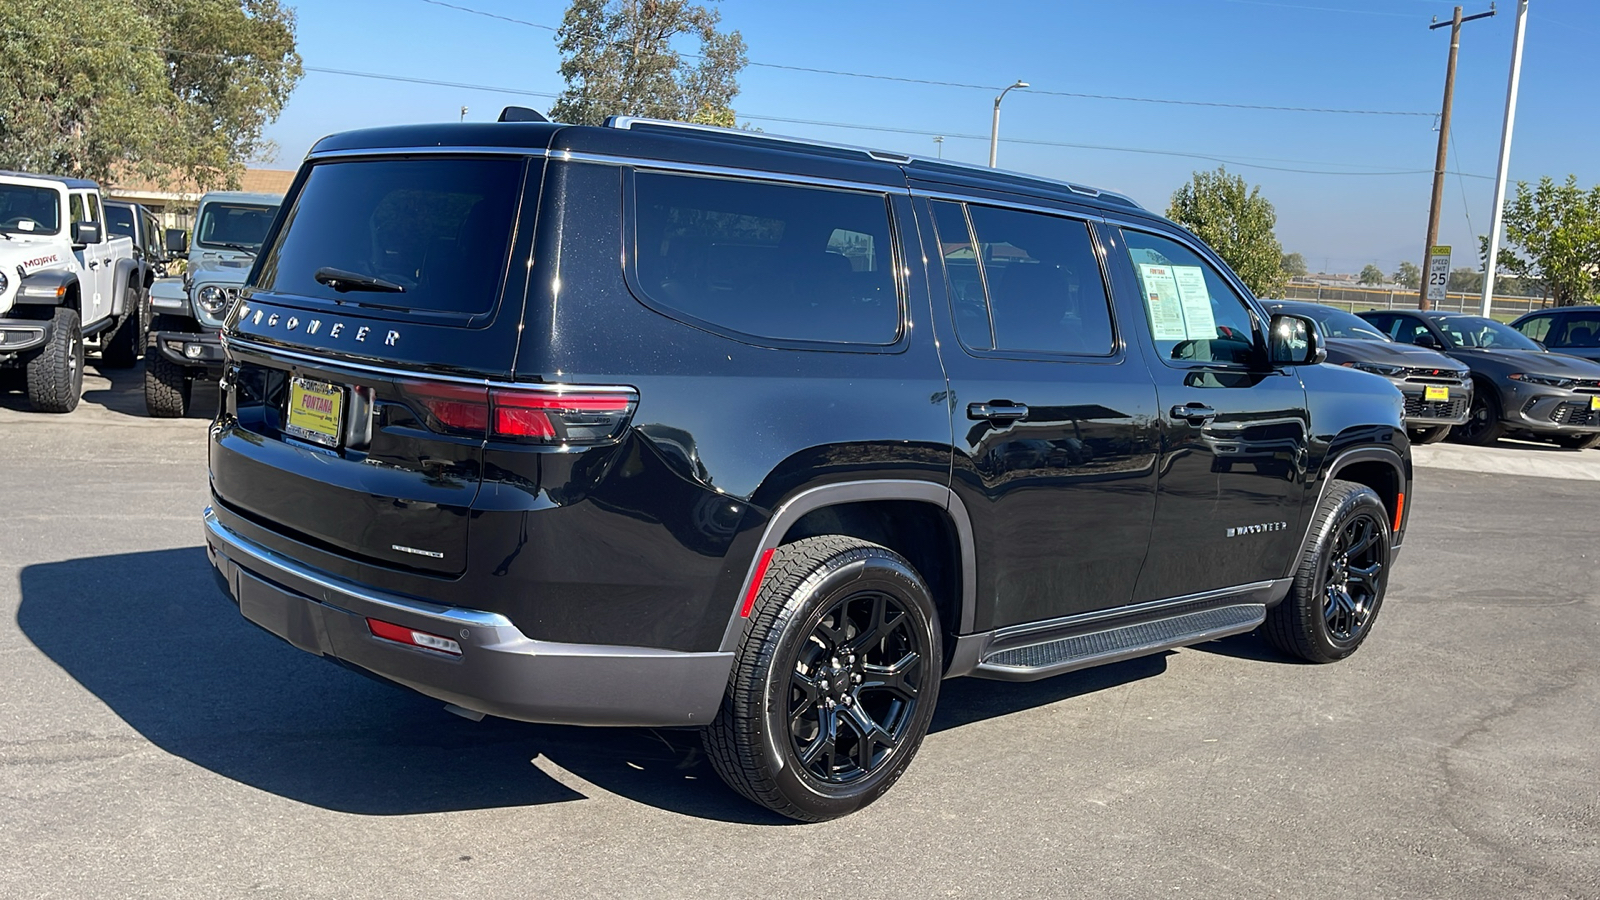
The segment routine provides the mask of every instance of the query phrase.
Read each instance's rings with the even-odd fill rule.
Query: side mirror
[[[1548,352],[1549,349],[1545,342],[1541,340],[1533,339],[1533,342],[1538,345],[1540,349]]]
[[[188,235],[183,229],[167,229],[165,233],[165,248],[168,253],[174,255],[181,255],[186,253],[188,249]]]
[[[72,223],[70,231],[71,240],[75,248],[102,242],[103,238],[103,232],[100,224],[92,221],[81,221]]]
[[[1322,363],[1328,354],[1322,344],[1321,336],[1315,321],[1308,317],[1286,314],[1278,314],[1271,317],[1268,340],[1269,361],[1274,366],[1313,365]]]

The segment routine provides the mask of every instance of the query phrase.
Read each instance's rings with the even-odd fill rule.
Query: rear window
[[[647,301],[663,311],[750,336],[790,341],[877,345],[893,344],[900,334],[900,305],[894,277],[887,198],[882,194],[737,180],[640,172],[635,175],[637,279]]]
[[[313,167],[264,260],[255,286],[261,290],[404,311],[471,315],[489,312],[497,302],[523,179],[524,161],[516,158],[439,158],[429,159],[322,162]],[[364,279],[384,286],[376,290],[349,289],[351,282]],[[359,279],[328,279],[327,271],[352,274]]]

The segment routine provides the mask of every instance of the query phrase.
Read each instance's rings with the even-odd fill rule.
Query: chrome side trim
[[[253,573],[283,574],[325,590],[354,597],[369,603],[402,612],[433,617],[459,626],[509,628],[517,634],[521,634],[507,617],[500,614],[440,605],[379,592],[311,568],[248,539],[221,524],[210,505],[204,508],[203,517],[210,547]],[[242,562],[233,555],[242,554],[249,558]]]
[[[879,479],[825,485],[801,491],[780,505],[770,519],[740,586],[720,648],[723,652],[736,649],[743,630],[744,619],[739,616],[739,605],[750,589],[760,557],[769,549],[775,548],[789,528],[805,514],[820,508],[848,503],[881,500],[909,500],[929,503],[948,512],[957,532],[962,578],[961,584],[959,633],[970,632],[975,615],[976,593],[976,554],[970,518],[960,498],[945,485],[928,481]]]
[[[624,130],[629,130],[639,125],[652,126],[706,134],[723,137],[740,137],[810,147],[826,148],[854,152],[876,160],[894,163],[908,163],[913,158],[907,154],[859,146],[765,132],[749,132],[718,126],[641,117],[619,116],[610,116],[605,123],[606,127]]]
[[[430,145],[424,146],[385,148],[359,148],[308,153],[305,161],[352,157],[411,155],[495,155],[544,158],[549,152],[541,148]]]
[[[1081,625],[1157,612],[1167,608],[1199,602],[1237,598],[1241,600],[1259,593],[1270,593],[1277,589],[1286,587],[1292,579],[1272,579],[1242,585],[1072,615],[1054,619],[1002,627],[991,633],[993,642],[997,643],[1033,634],[1066,629]]]
[[[666,160],[571,151],[552,150],[550,154],[552,160],[602,165],[629,166],[638,169],[727,177],[791,184],[900,195],[909,194],[909,189],[904,183],[890,184],[863,182],[778,172],[768,170],[699,164]]]
[[[500,389],[561,391],[570,389],[590,393],[625,393],[636,392],[631,386],[519,382],[438,374],[420,370],[400,369],[373,364],[331,359],[306,353],[282,349],[278,347],[224,334],[224,345],[236,346],[271,357],[290,359],[323,369],[349,370],[405,379],[419,379],[431,381],[441,381]]]

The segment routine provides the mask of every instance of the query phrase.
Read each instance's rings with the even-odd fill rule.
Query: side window
[[[1561,318],[1561,324],[1551,329],[1553,342],[1547,342],[1550,346],[1562,348],[1593,348],[1600,347],[1600,315],[1588,314],[1569,314]],[[1528,336],[1537,339],[1543,339],[1530,333]]]
[[[637,282],[649,303],[705,323],[752,336],[784,340],[873,345],[890,345],[900,337],[900,303],[895,280],[887,198],[883,194],[639,171],[634,176]]]
[[[69,195],[69,217],[72,223],[75,223],[89,220],[86,211],[83,194],[75,192]]]
[[[1432,334],[1423,321],[1407,316],[1397,317],[1391,335],[1398,343],[1415,344],[1419,339]]]
[[[1392,339],[1394,332],[1395,317],[1391,315],[1364,315],[1359,317],[1365,321],[1373,328]]]
[[[1164,358],[1179,361],[1202,361],[1247,364],[1253,361],[1257,352],[1254,323],[1246,302],[1206,260],[1179,242],[1152,234],[1124,229],[1128,251],[1141,286],[1144,304],[1159,354]]]
[[[1112,333],[1108,297],[1086,222],[1049,215],[974,205],[968,206],[988,294],[995,349],[1105,356],[1112,352]]]
[[[965,211],[961,204],[944,201],[931,201],[951,304],[952,314],[959,340],[966,346],[976,349],[992,349],[994,345],[989,309],[978,264],[978,254],[971,236]]]
[[[1547,315],[1528,319],[1515,326],[1517,330],[1531,339],[1544,341],[1551,328],[1553,317]]]
[[[103,222],[101,210],[97,196],[93,194],[87,194],[86,197],[88,205],[89,220],[96,222]]]

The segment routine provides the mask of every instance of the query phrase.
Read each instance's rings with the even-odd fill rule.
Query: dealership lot
[[[0,532],[0,823],[0,897],[364,896],[1145,896],[1600,897],[1600,749],[1593,740],[1600,703],[1600,582],[1596,528],[1600,451],[1564,452],[1533,445],[1419,447],[1411,529],[1374,636],[1352,660],[1324,668],[1284,663],[1251,635],[1031,684],[946,681],[933,731],[901,785],[859,816],[811,827],[769,817],[721,785],[689,733],[591,730],[454,718],[432,702],[320,662],[247,625],[215,590],[199,541],[198,511],[205,501],[205,407],[172,422],[144,418],[137,369],[108,382],[91,369],[80,410],[59,418],[26,412],[20,394],[0,401],[0,452],[7,464]]]

